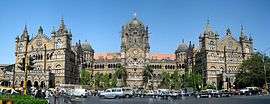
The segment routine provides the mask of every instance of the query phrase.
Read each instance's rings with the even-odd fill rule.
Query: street
[[[172,99],[167,100],[148,98],[130,98],[112,99],[103,99],[98,97],[92,96],[90,96],[86,98],[73,98],[72,97],[71,102],[64,102],[63,97],[61,97],[61,101],[60,99],[61,104],[269,104],[270,102],[270,96],[237,96],[218,98],[203,98],[197,99],[193,97],[187,97],[174,100]]]

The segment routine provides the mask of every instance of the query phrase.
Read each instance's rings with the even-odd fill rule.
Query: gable
[[[226,49],[233,50],[234,51],[241,52],[242,49],[240,48],[242,48],[240,42],[239,44],[239,40],[238,42],[232,35],[226,35],[225,37],[218,42],[218,49],[220,50],[224,50],[225,45],[226,47]]]

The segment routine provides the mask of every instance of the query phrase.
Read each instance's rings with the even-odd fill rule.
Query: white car
[[[74,89],[72,94],[70,95],[82,97],[87,97],[87,93],[86,89]]]
[[[108,98],[115,98],[128,97],[132,97],[133,96],[133,92],[132,89],[126,88],[110,88],[112,89],[108,89],[103,92],[100,93],[99,97]]]

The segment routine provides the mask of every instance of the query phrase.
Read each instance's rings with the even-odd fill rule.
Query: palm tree
[[[116,69],[115,74],[117,77],[117,79],[122,79],[120,80],[124,83],[120,86],[126,86],[127,73],[125,67],[124,68],[121,64],[119,67],[119,68]]]
[[[146,89],[147,84],[149,83],[149,79],[153,80],[153,70],[150,66],[146,65],[148,66],[145,66],[145,68],[143,72],[143,82]],[[151,82],[151,87],[153,90],[153,82]]]

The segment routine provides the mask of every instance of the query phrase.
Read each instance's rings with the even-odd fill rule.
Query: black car
[[[233,93],[227,90],[222,90],[220,91],[221,97],[229,97],[233,95]]]

